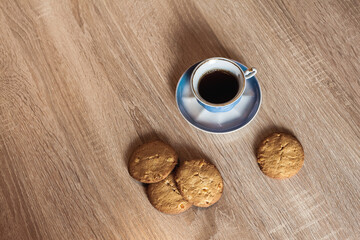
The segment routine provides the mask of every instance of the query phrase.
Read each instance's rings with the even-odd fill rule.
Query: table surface
[[[315,1],[184,1],[81,1],[75,0],[59,1],[51,0],[5,1],[0,4],[0,239],[360,239],[360,86],[359,82],[360,2],[335,0]],[[178,112],[174,97],[176,84],[183,71],[196,62],[213,56],[227,57],[257,68],[263,95],[261,108],[255,119],[245,128],[231,134],[215,135],[202,132],[190,126]],[[130,177],[127,170],[127,162],[132,150],[138,145],[159,137],[173,146],[182,160],[198,157],[205,157],[215,163],[224,178],[224,193],[219,202],[208,209],[193,208],[182,214],[174,216],[160,213],[151,206],[146,196],[144,186]],[[285,131],[294,134],[305,148],[305,166],[295,177],[287,180],[274,180],[263,175],[256,164],[255,148],[263,137],[274,131]]]

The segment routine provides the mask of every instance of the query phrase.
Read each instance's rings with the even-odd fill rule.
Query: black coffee
[[[204,75],[199,81],[198,88],[199,93],[202,98],[207,101],[211,103],[218,104],[224,103],[229,101],[235,97],[239,89],[239,84],[237,78],[229,72],[218,70],[219,71],[214,71]]]

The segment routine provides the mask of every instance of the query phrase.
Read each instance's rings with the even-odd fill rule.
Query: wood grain
[[[0,7],[0,239],[360,239],[360,58],[360,4],[357,0],[293,1],[191,1],[146,1],[20,0],[12,1],[2,0]],[[212,56],[223,56],[238,60],[248,66],[256,66],[263,94],[263,103],[257,118],[243,130],[224,135],[211,135],[197,130],[186,123],[177,110],[174,98],[175,86],[182,72],[191,64]],[[178,216],[165,215],[155,210],[147,200],[143,186],[131,178],[127,171],[127,159],[136,145],[159,137],[174,146],[182,159],[203,156],[215,163],[224,177],[225,189],[222,199],[215,205],[207,209],[194,208]],[[295,134],[305,148],[305,165],[298,175],[289,180],[279,181],[266,178],[257,167],[254,151],[261,138],[277,129]]]

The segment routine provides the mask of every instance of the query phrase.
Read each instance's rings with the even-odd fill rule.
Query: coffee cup
[[[254,76],[258,71],[254,68],[250,68],[244,71],[241,68],[236,62],[230,59],[218,57],[214,57],[205,60],[199,63],[193,71],[191,75],[190,82],[191,89],[198,102],[207,110],[211,112],[226,112],[231,110],[240,100],[244,92],[246,85],[246,80]]]

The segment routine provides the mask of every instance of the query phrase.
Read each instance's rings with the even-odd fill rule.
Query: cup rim
[[[243,71],[237,63],[233,60],[227,58],[219,57],[214,57],[203,60],[199,63],[192,72],[190,79],[190,86],[193,93],[197,100],[198,100],[206,105],[210,106],[217,107],[227,106],[237,101],[242,95],[244,91],[246,82],[245,75]],[[231,63],[239,69],[242,75],[243,81],[242,87],[237,93],[231,100],[224,103],[222,103],[218,104],[209,102],[204,99],[199,95],[196,92],[193,85],[193,80],[195,72],[197,71],[199,67],[200,67],[207,62],[213,60],[223,60]]]

